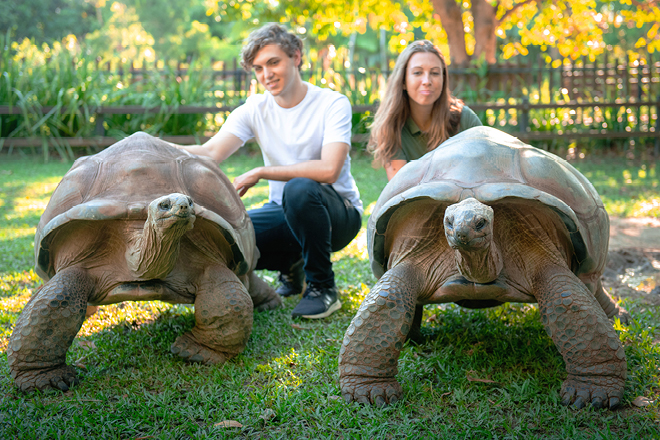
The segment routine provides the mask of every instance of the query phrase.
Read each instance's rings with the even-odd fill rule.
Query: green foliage
[[[508,304],[491,310],[467,310],[454,305],[426,306],[423,327],[430,340],[421,346],[406,345],[400,357],[398,378],[405,392],[403,401],[384,409],[345,404],[339,395],[337,359],[344,332],[375,279],[369,269],[364,228],[346,249],[332,256],[344,306],[329,319],[317,321],[293,321],[289,316],[298,298],[285,299],[283,309],[255,314],[254,329],[245,351],[222,367],[181,363],[168,349],[177,336],[195,325],[192,307],[158,302],[126,303],[103,307],[85,322],[67,355],[67,362],[74,364],[83,382],[66,393],[51,392],[25,396],[13,388],[4,352],[11,330],[25,303],[41,283],[32,270],[32,238],[40,213],[70,163],[41,163],[23,161],[3,161],[0,167],[0,243],[4,251],[0,256],[0,395],[0,438],[174,438],[299,438],[404,439],[408,438],[479,439],[511,438],[634,439],[659,437],[658,401],[660,353],[657,342],[660,319],[657,308],[634,302],[624,302],[634,319],[630,326],[617,325],[630,365],[622,410],[613,412],[588,409],[576,411],[560,406],[559,389],[565,374],[563,362],[541,325],[536,305]],[[631,175],[619,185],[646,187],[657,194],[656,177],[640,177],[641,168],[625,164],[592,164],[583,161],[576,164],[602,193],[609,185],[605,175]],[[369,158],[358,154],[351,163],[368,214],[387,181],[383,169],[373,169]],[[220,167],[231,178],[261,164],[260,157],[234,155]],[[263,181],[242,199],[248,208],[264,203],[268,191]],[[646,408],[636,408],[629,403],[641,394],[656,403]],[[264,270],[259,274],[273,283],[276,274]],[[239,422],[243,427],[222,427],[229,421]]]
[[[79,37],[94,30],[98,25],[96,17],[96,9],[91,2],[80,0],[0,0],[0,34],[11,34],[15,39],[20,40],[27,38],[33,39],[40,43],[58,41],[71,34]]]
[[[224,81],[215,81],[205,65],[194,60],[184,66],[186,73],[180,73],[177,66],[165,65],[138,75],[130,73],[130,65],[120,65],[111,71],[105,71],[92,60],[81,55],[74,39],[70,39],[64,45],[57,43],[47,50],[41,50],[28,41],[8,43],[0,35],[0,45],[11,45],[10,50],[3,52],[0,62],[3,71],[0,87],[0,103],[20,110],[20,115],[2,115],[0,122],[0,137],[90,137],[94,135],[97,123],[95,109],[100,106],[106,107],[137,106],[145,108],[160,108],[160,112],[148,114],[111,115],[104,120],[105,129],[109,135],[118,137],[141,130],[154,134],[200,134],[209,129],[218,131],[215,120],[202,114],[177,114],[178,107],[193,105],[203,106],[226,105],[237,105],[242,96],[223,92]],[[217,98],[216,90],[221,93],[222,99]],[[46,112],[43,107],[54,107]],[[64,157],[73,156],[69,151]]]

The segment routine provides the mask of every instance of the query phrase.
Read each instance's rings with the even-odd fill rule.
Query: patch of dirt
[[[610,242],[607,265],[602,278],[603,284],[607,291],[617,296],[639,299],[643,302],[652,305],[660,306],[660,219],[652,218],[622,218],[610,217]]]
[[[660,219],[656,218],[624,218],[610,217],[610,238],[609,249],[610,251],[628,248],[637,248],[643,250],[652,250],[660,252]]]

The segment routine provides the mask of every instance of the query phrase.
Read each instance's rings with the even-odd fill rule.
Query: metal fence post
[[[654,154],[655,158],[660,157],[660,94],[656,98],[656,120],[655,135]]]
[[[523,133],[527,133],[527,128],[529,124],[528,119],[529,121],[529,101],[528,97],[523,97],[522,102],[522,107],[518,116],[519,132]]]
[[[104,114],[98,111],[95,115],[95,135],[98,136],[104,136],[105,134],[104,119]]]

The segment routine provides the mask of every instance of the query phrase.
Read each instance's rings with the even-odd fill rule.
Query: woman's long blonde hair
[[[441,96],[434,102],[431,112],[431,126],[427,133],[427,151],[431,151],[448,138],[456,133],[460,120],[463,104],[461,100],[452,96],[448,86],[448,79],[446,63],[443,56],[429,40],[418,40],[408,45],[398,57],[392,73],[388,80],[384,98],[375,115],[367,148],[373,154],[376,163],[385,164],[391,160],[401,148],[401,135],[402,129],[410,115],[409,94],[404,90],[405,74],[408,63],[413,54],[421,52],[434,53],[441,60],[443,81]]]

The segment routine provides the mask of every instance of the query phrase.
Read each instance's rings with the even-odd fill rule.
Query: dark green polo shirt
[[[411,161],[419,158],[427,153],[427,144],[428,140],[426,134],[421,131],[412,118],[408,118],[407,122],[404,124],[401,135],[401,148],[393,159]],[[472,127],[483,125],[475,113],[468,106],[463,106],[461,117],[457,133]]]

